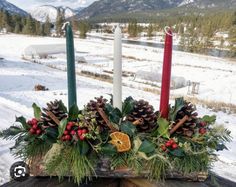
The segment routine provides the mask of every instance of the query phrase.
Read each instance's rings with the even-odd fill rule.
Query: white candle
[[[113,106],[121,110],[122,110],[122,33],[120,28],[119,25],[118,25],[115,30],[114,43],[114,55],[113,74]]]

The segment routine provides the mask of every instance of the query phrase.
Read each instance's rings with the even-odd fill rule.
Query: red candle
[[[162,83],[160,101],[160,109],[161,117],[168,119],[169,107],[169,99],[170,91],[171,73],[172,54],[172,33],[171,29],[170,29],[166,31],[165,43],[164,56],[163,66],[162,79]]]

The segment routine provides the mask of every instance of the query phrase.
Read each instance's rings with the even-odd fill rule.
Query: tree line
[[[7,11],[3,10],[0,10],[0,31],[5,28],[6,32],[9,32],[19,34],[35,35],[42,36],[50,36],[51,34],[51,30],[54,28],[56,36],[64,36],[64,32],[62,29],[63,24],[66,22],[65,15],[64,11],[58,9],[57,15],[55,23],[52,23],[49,17],[50,16],[47,16],[45,22],[42,22],[38,21],[30,16],[31,15],[26,16],[22,16],[17,14],[11,14]],[[72,26],[74,31],[80,31],[78,35],[82,38],[86,38],[86,35],[90,28],[90,25],[85,21],[79,21],[73,18],[72,22]]]

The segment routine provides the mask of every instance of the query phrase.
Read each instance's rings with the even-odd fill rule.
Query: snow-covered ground
[[[33,117],[31,106],[34,102],[43,107],[47,101],[57,99],[61,99],[67,104],[67,89],[66,72],[62,70],[66,68],[65,54],[54,55],[55,58],[44,60],[40,60],[41,65],[27,61],[21,59],[24,48],[33,44],[60,44],[65,43],[65,39],[58,38],[29,37],[21,35],[0,35],[0,78],[1,82],[0,87],[0,129],[4,129],[10,126],[14,121],[16,115],[23,115],[27,117]],[[200,82],[200,92],[197,97],[206,100],[213,100],[236,104],[236,97],[233,97],[236,92],[236,63],[230,60],[210,57],[179,52],[173,52],[173,74],[176,76],[183,76],[188,80]],[[76,64],[77,71],[86,70],[100,72],[107,70],[112,70],[112,55],[113,57],[112,41],[105,41],[98,39],[89,39],[85,40],[75,39],[76,55],[85,58],[88,64]],[[123,67],[125,71],[135,72],[142,70],[153,72],[154,70],[161,72],[161,67],[163,55],[163,50],[155,48],[123,44]],[[215,113],[205,108],[199,107],[199,114],[217,114],[217,124],[223,124],[232,131],[233,142],[228,145],[229,151],[220,152],[220,159],[214,166],[213,171],[222,176],[230,179],[236,181],[236,114],[226,114],[222,112]],[[112,84],[77,75],[77,94],[79,107],[83,106],[91,99],[97,96],[103,95],[109,98],[108,94],[112,92]],[[9,147],[13,146],[13,141],[6,141],[0,140],[0,185],[9,180],[9,168],[14,161],[9,152]],[[157,110],[159,103],[159,96],[139,89],[138,83],[128,78],[124,78],[124,82],[135,85],[133,89],[124,85],[123,92],[123,97],[132,96],[136,99],[142,98],[152,103]],[[36,84],[42,84],[50,89],[46,92],[36,92],[32,90]],[[171,95],[187,95],[187,87],[176,90],[172,90]],[[56,67],[56,69],[47,66]]]

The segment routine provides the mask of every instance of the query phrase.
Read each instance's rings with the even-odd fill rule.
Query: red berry
[[[171,145],[175,143],[176,142],[172,139],[171,139],[168,141]]]
[[[35,129],[31,128],[29,132],[32,134],[35,134],[36,133]]]
[[[199,131],[200,134],[204,135],[206,133],[206,129],[204,128],[200,128]]]
[[[40,135],[42,131],[43,130],[39,129],[37,131],[36,129],[36,134],[39,135]]]
[[[73,126],[74,124],[74,122],[69,122],[68,121],[67,126]]]
[[[38,125],[36,124],[35,124],[31,127],[36,130],[38,129]]]
[[[37,125],[38,122],[37,119],[33,118],[31,121],[33,125]]]
[[[73,130],[69,133],[72,135],[75,135],[76,133],[77,132]]]
[[[168,147],[170,147],[172,145],[169,141],[167,142],[166,142],[165,146]]]
[[[208,124],[205,122],[200,122],[200,126],[203,127],[204,127]]]
[[[88,132],[86,131],[88,130],[84,129],[82,130],[82,134],[84,134]]]
[[[62,135],[61,140],[64,141],[66,140],[64,135],[63,137]]]
[[[66,135],[65,138],[68,142],[69,141],[71,140],[71,136],[70,135]]]
[[[65,130],[63,134],[66,135],[70,134],[69,133],[69,131]]]
[[[161,147],[162,151],[166,151],[166,149],[167,149],[165,145],[161,145]]]
[[[79,136],[80,140],[82,140],[82,141],[86,138],[84,137],[86,136],[83,135]]]
[[[172,149],[177,149],[178,147],[178,146],[175,142],[172,146]]]
[[[31,126],[33,125],[31,120],[30,120],[26,123]]]
[[[80,137],[83,133],[82,130],[78,130],[77,132]]]

